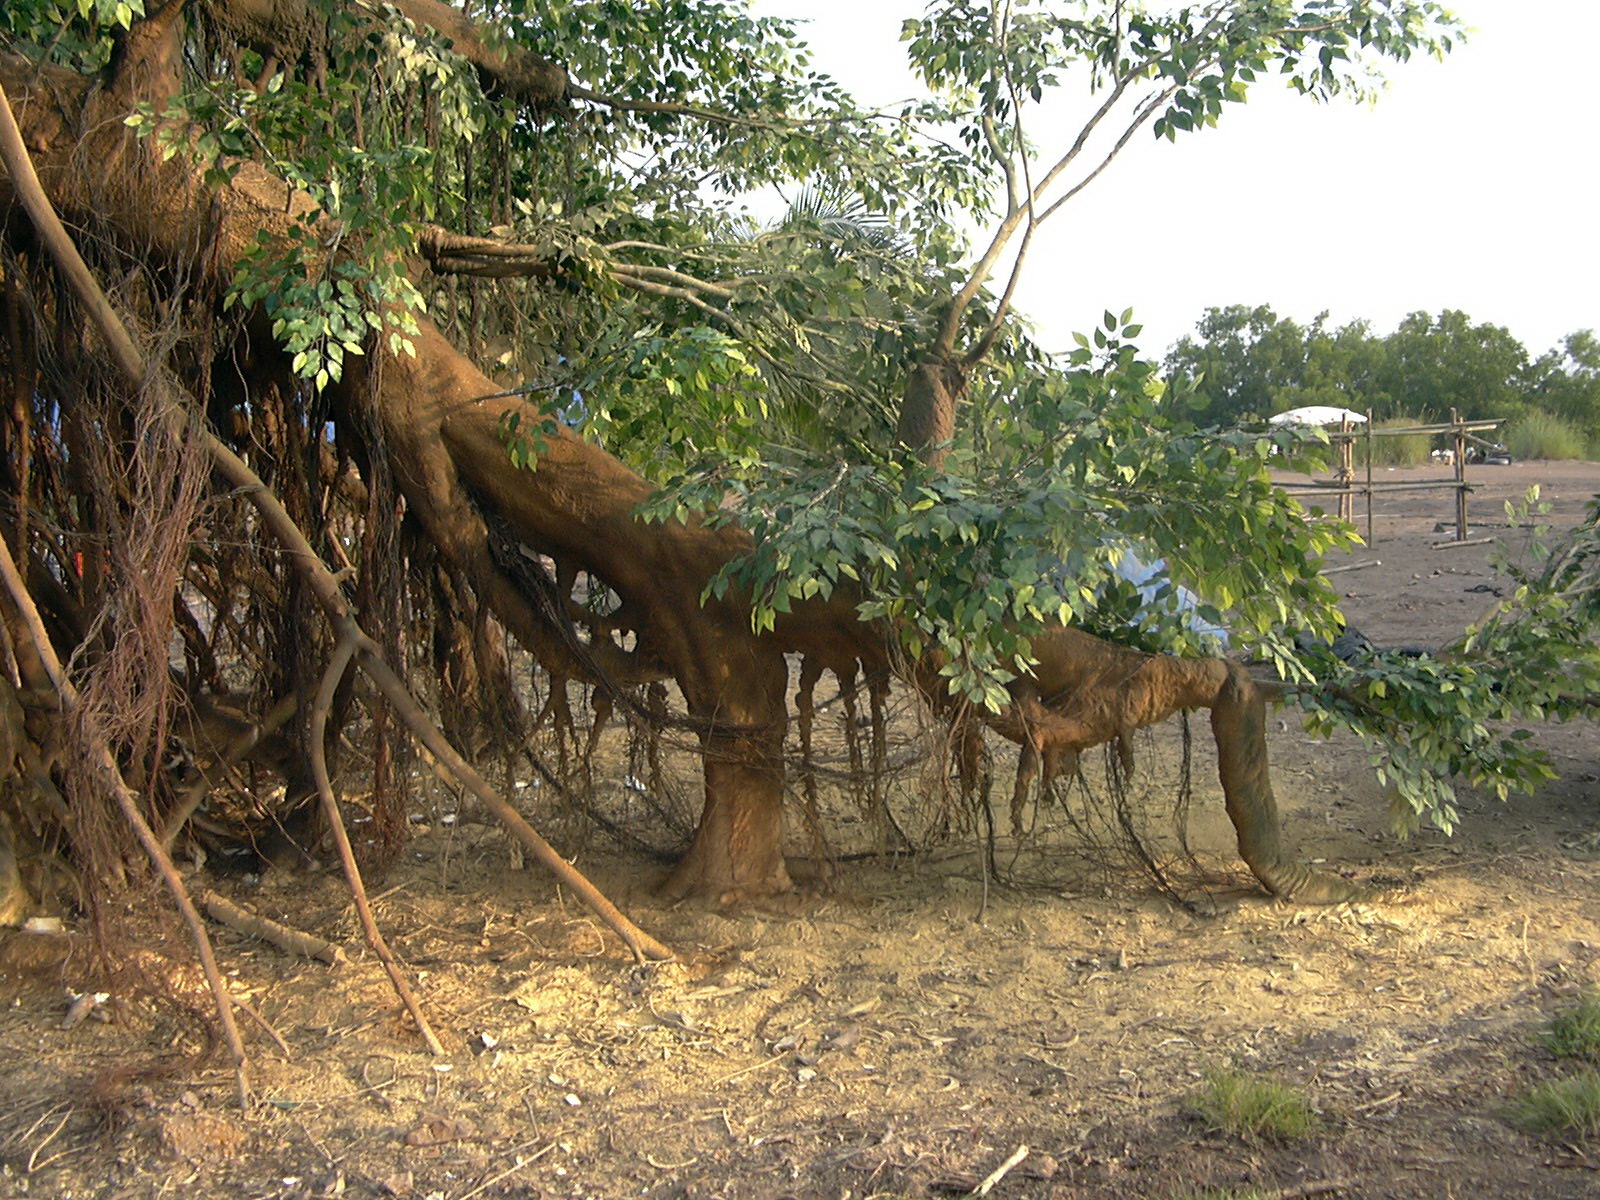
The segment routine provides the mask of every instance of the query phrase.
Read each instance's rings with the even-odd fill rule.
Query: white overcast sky
[[[1442,63],[1425,57],[1388,67],[1389,89],[1374,107],[1343,100],[1322,106],[1294,95],[1274,79],[1262,80],[1246,105],[1229,105],[1217,127],[1168,142],[1141,132],[1119,161],[1038,233],[1018,300],[1049,350],[1067,349],[1074,330],[1089,330],[1105,309],[1135,309],[1147,353],[1160,354],[1212,305],[1268,303],[1280,314],[1306,322],[1326,308],[1336,323],[1364,316],[1383,334],[1412,310],[1462,309],[1476,320],[1506,325],[1536,356],[1573,330],[1600,325],[1600,0],[1457,0],[1449,6],[1476,32]],[[899,38],[901,20],[923,12],[921,0],[754,0],[757,12],[800,18],[822,69],[870,105],[903,99],[913,86]],[[1056,148],[1036,123],[1029,132],[1043,152]]]

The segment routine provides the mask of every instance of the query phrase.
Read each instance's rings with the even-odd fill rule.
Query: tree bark
[[[928,353],[913,369],[904,394],[896,431],[897,440],[935,471],[941,468],[948,453],[948,445],[956,429],[956,405],[966,392],[966,368],[943,349],[937,348]]]

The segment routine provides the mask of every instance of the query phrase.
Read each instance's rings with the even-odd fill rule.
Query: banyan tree
[[[1265,700],[1297,687],[1327,722],[1369,731],[1415,810],[1448,813],[1448,783],[1372,689],[1304,647],[1338,626],[1318,556],[1350,536],[1272,489],[1268,465],[1305,449],[1293,436],[1198,430],[1185,422],[1184,384],[1159,379],[1114,313],[1067,358],[1041,354],[1009,304],[1033,234],[1138,136],[1184,137],[1209,125],[1270,71],[1316,97],[1373,87],[1377,62],[1448,49],[1455,22],[1433,4],[1408,0],[1221,0],[1201,6],[936,2],[904,35],[928,95],[891,111],[867,111],[806,65],[793,28],[729,0],[328,3],[323,0],[11,0],[0,20],[6,174],[0,180],[0,371],[9,399],[0,426],[4,596],[4,843],[26,864],[68,864],[86,894],[147,856],[165,865],[214,814],[209,795],[239,763],[282,781],[271,823],[302,848],[337,839],[350,872],[399,845],[419,752],[489,808],[554,869],[571,871],[488,781],[541,722],[571,722],[569,687],[605,718],[670,735],[700,758],[704,804],[664,889],[728,901],[788,889],[783,814],[796,734],[808,749],[823,677],[880,718],[890,688],[922,697],[966,786],[988,803],[988,730],[1020,747],[1014,812],[1085,750],[1182,711],[1207,709],[1242,858],[1271,892],[1319,902],[1349,895],[1347,882],[1310,873],[1280,844],[1262,733]],[[328,758],[358,723],[366,813],[360,846],[347,845]],[[1526,766],[1461,712],[1459,771],[1506,777]],[[1047,91],[1085,107],[1071,137],[1029,122]],[[667,951],[608,910],[638,954]],[[1141,591],[1121,568],[1133,557],[1160,566]],[[544,702],[529,701],[519,657],[537,664]],[[1231,630],[1225,654],[1204,623]]]

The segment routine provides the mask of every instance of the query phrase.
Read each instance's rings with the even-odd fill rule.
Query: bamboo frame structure
[[[1340,519],[1355,523],[1356,496],[1366,497],[1366,541],[1370,545],[1375,543],[1372,506],[1375,493],[1432,490],[1452,490],[1455,494],[1455,538],[1442,546],[1467,543],[1470,533],[1468,495],[1474,490],[1466,475],[1467,444],[1492,445],[1478,434],[1498,429],[1506,422],[1504,418],[1463,420],[1453,407],[1450,422],[1374,430],[1370,412],[1363,428],[1356,430],[1346,420],[1338,430],[1328,430],[1327,438],[1338,445],[1339,461],[1333,480],[1304,482],[1280,482],[1278,486],[1290,491],[1304,491],[1338,495]],[[1453,477],[1427,480],[1374,481],[1372,474],[1372,438],[1419,434],[1451,434],[1453,450]],[[1360,438],[1367,443],[1366,482],[1357,485],[1354,468],[1354,444]]]

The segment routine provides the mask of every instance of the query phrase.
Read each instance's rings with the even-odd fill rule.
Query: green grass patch
[[[1294,1088],[1268,1080],[1257,1079],[1237,1069],[1209,1072],[1205,1087],[1192,1098],[1191,1107],[1212,1129],[1248,1138],[1261,1138],[1285,1142],[1302,1138],[1315,1131],[1319,1124],[1317,1116],[1304,1096]]]
[[[1513,1102],[1509,1116],[1517,1124],[1530,1132],[1553,1136],[1592,1136],[1600,1132],[1600,1072],[1589,1070],[1569,1078],[1558,1080],[1539,1086]]]
[[[1537,409],[1530,409],[1511,423],[1505,433],[1505,443],[1514,459],[1574,460],[1584,458],[1588,447],[1583,431],[1578,426],[1561,418]]]
[[[1556,1018],[1551,1024],[1544,1037],[1544,1044],[1551,1053],[1560,1058],[1576,1058],[1600,1062],[1600,996],[1590,995],[1584,998],[1575,1009]]]
[[[1425,465],[1429,462],[1433,436],[1426,434],[1413,434],[1382,436],[1381,430],[1413,427],[1422,423],[1418,418],[1401,416],[1374,423],[1370,446],[1373,467]],[[1354,459],[1356,466],[1364,468],[1367,464],[1369,439],[1364,436],[1356,439],[1354,445]]]
[[[1275,1193],[1252,1187],[1242,1188],[1208,1188],[1198,1192],[1187,1192],[1175,1197],[1174,1200],[1273,1200]]]

